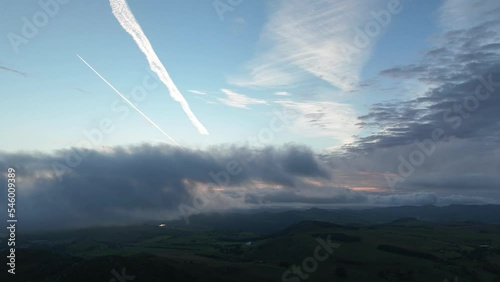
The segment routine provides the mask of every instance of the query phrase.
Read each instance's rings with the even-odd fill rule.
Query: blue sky
[[[377,1],[360,10],[357,17],[335,15],[334,21],[316,18],[312,9],[309,25],[284,39],[294,41],[289,37],[316,31],[300,48],[305,49],[317,44],[331,44],[326,49],[303,56],[309,66],[291,62],[294,67],[279,61],[279,44],[270,30],[273,25],[281,25],[298,9],[285,2],[246,1],[218,14],[216,1],[163,1],[129,2],[130,8],[161,61],[195,114],[208,130],[210,135],[200,135],[191,124],[178,103],[171,99],[168,90],[149,69],[146,58],[127,32],[122,29],[106,1],[91,1],[45,2],[58,4],[56,11],[43,26],[37,27],[37,13],[44,12],[42,2],[26,1],[23,6],[11,1],[3,11],[3,35],[0,46],[4,53],[1,65],[26,74],[3,71],[0,80],[5,94],[2,113],[17,124],[1,123],[1,132],[10,132],[2,142],[2,149],[7,151],[28,150],[50,151],[74,146],[86,136],[81,132],[96,129],[102,119],[110,118],[116,127],[111,134],[105,134],[101,147],[142,143],[171,142],[135,111],[122,118],[111,107],[120,97],[77,58],[78,53],[123,94],[130,97],[134,87],[141,86],[145,78],[154,80],[155,88],[148,91],[145,98],[133,103],[181,145],[195,148],[222,143],[244,143],[267,127],[273,112],[288,107],[305,115],[323,107],[330,117],[325,117],[333,130],[309,129],[297,117],[285,131],[275,134],[271,141],[259,142],[255,145],[279,144],[293,141],[307,143],[318,151],[334,148],[353,140],[350,136],[363,133],[352,126],[337,132],[345,121],[352,124],[358,115],[364,114],[372,103],[411,94],[379,89],[405,86],[391,80],[377,78],[379,71],[397,64],[408,63],[427,47],[429,38],[438,28],[437,2],[401,1],[399,14],[393,14],[386,27],[381,27],[381,33],[369,39],[371,45],[359,51],[364,58],[352,61],[355,67],[343,66],[353,76],[346,78],[354,84],[375,81],[384,87],[343,86],[332,78],[323,79],[320,73],[329,69],[325,62],[331,54],[326,53],[333,43],[347,43],[356,36],[355,27],[363,29],[374,17],[369,13],[387,9],[388,1]],[[257,83],[252,75],[257,73],[267,59],[277,61],[267,70],[269,75],[288,72],[295,77],[284,85],[279,80],[269,83]],[[38,29],[26,43],[19,43],[12,34],[23,36],[24,17]],[[223,89],[248,97],[229,105],[220,100],[227,97]],[[321,25],[336,24],[342,32],[320,30]],[[353,13],[362,6],[346,5],[340,0],[346,13]],[[277,92],[287,92],[291,96],[277,96]],[[309,101],[313,101],[313,107],[303,108]],[[314,5],[333,6],[333,2]],[[254,104],[245,104],[253,100],[261,102]]]

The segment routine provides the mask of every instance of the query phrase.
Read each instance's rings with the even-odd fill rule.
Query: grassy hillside
[[[500,281],[500,225],[466,222],[449,224],[430,222],[409,218],[402,218],[389,223],[373,225],[342,225],[316,221],[303,221],[273,233],[268,233],[200,228],[192,226],[180,228],[168,226],[163,228],[150,225],[123,227],[95,228],[75,231],[32,235],[24,238],[26,248],[18,251],[18,273],[15,281],[110,281],[113,277],[112,269],[120,273],[124,267],[127,274],[135,276],[134,281],[360,281],[442,281],[456,277],[463,281]],[[332,253],[314,266],[310,260],[315,257],[315,250],[320,246],[319,252],[323,257],[327,253],[320,240],[337,244]],[[298,275],[290,273],[282,279],[283,273],[294,266],[307,267],[313,265],[315,270],[310,272],[302,270],[307,279],[300,279]]]

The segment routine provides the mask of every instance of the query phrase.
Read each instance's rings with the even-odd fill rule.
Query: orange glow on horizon
[[[377,187],[350,187],[352,190],[357,191],[366,191],[381,192],[385,190]]]

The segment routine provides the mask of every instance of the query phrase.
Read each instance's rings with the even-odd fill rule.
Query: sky
[[[219,210],[267,208],[342,207],[403,205],[492,204],[500,203],[500,89],[500,2],[493,0],[451,0],[429,1],[395,0],[282,0],[130,1],[24,0],[3,2],[0,47],[1,120],[0,163],[3,171],[10,167],[18,169],[19,197],[27,206],[19,212],[33,226],[43,218],[57,218],[53,226],[63,226],[137,221],[154,218],[188,218],[190,214]],[[0,174],[0,180],[6,183],[6,174]]]

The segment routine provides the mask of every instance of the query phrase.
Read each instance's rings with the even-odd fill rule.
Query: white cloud
[[[248,97],[248,96],[234,92],[234,91],[227,89],[221,89],[221,90],[226,96],[226,98],[218,98],[219,101],[229,106],[238,108],[249,109],[247,106],[251,104],[266,104],[268,103],[264,100],[257,99]]]
[[[498,14],[500,6],[500,2],[497,0],[445,0],[443,4],[440,8],[440,23],[445,30],[452,30],[469,28],[479,22],[485,22],[491,20],[498,20]]]
[[[380,6],[383,2],[375,1],[347,0],[332,1],[324,0],[307,1],[295,0],[280,1],[270,16],[270,20],[264,27],[260,40],[260,53],[245,66],[246,71],[245,75],[229,77],[229,82],[242,87],[278,87],[289,86],[299,83],[306,78],[312,75],[344,90],[350,90],[359,80],[359,76],[363,66],[369,55],[374,38],[370,39],[364,48],[357,48],[355,53],[346,56],[348,48],[355,48],[356,27],[363,28],[367,22],[373,19],[369,12],[376,6]]]
[[[290,96],[292,95],[288,92],[284,91],[277,91],[279,92],[275,92],[274,94],[280,96]]]
[[[195,97],[203,101],[207,104],[216,104],[216,102],[206,99],[203,98],[199,96]]]
[[[207,95],[207,93],[202,91],[196,90],[188,90],[188,92],[199,95]]]
[[[311,101],[297,102],[289,100],[280,100],[275,102],[283,106],[295,114],[295,119],[292,124],[291,129],[298,134],[313,137],[330,137],[337,141],[340,145],[354,141],[353,135],[357,134],[360,129],[355,124],[358,122],[357,115],[350,105],[341,103],[321,101]]]

